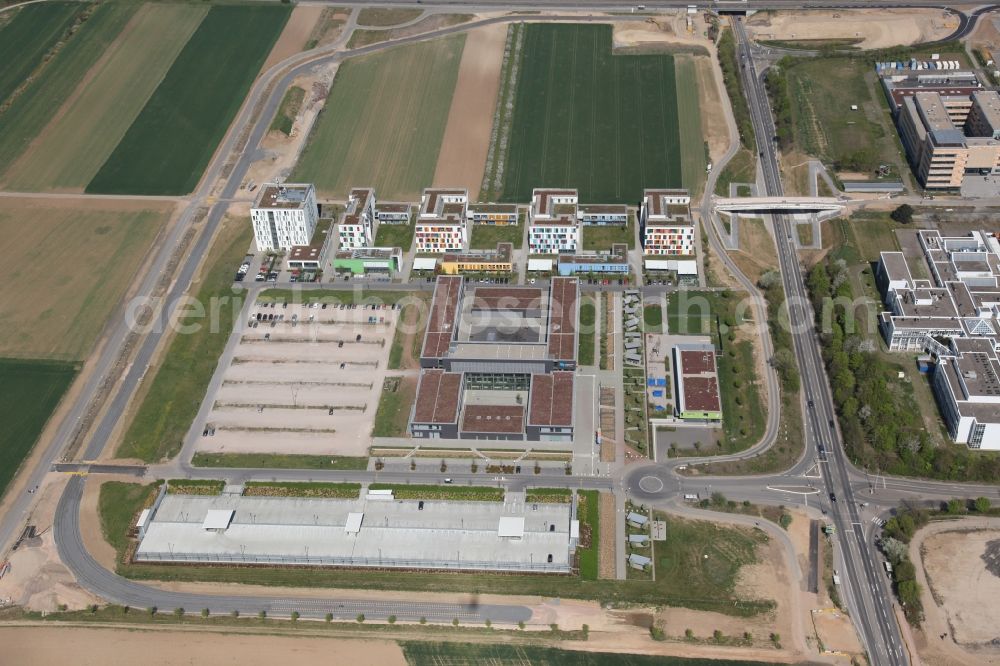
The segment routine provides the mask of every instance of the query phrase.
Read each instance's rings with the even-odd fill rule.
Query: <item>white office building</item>
[[[374,188],[353,188],[350,193],[344,215],[338,227],[338,233],[341,250],[355,249],[373,246],[377,227],[375,195]]]
[[[318,221],[318,211],[314,186],[310,184],[272,184],[263,185],[257,200],[251,210],[251,219],[254,231],[256,245],[259,251],[289,250],[293,247],[310,245]]]

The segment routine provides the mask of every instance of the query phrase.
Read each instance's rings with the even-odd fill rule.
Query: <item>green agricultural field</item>
[[[326,105],[316,122],[306,147],[291,177],[296,182],[313,182],[324,195],[343,197],[349,188],[361,184],[374,186],[380,197],[389,200],[415,200],[432,181],[450,108],[465,39],[465,35],[457,35],[349,60],[341,65]]]
[[[674,58],[668,54],[642,55],[611,55],[612,27],[605,25],[555,25],[529,24],[527,29],[517,90],[508,161],[504,169],[503,201],[527,201],[535,187],[577,187],[582,201],[598,203],[636,203],[645,187],[678,187],[683,185],[681,147]]]
[[[5,288],[0,294],[0,318],[3,322],[3,333],[0,337],[0,356],[70,360],[82,360],[89,354],[112,312],[120,303],[148,252],[153,240],[164,226],[172,206],[164,203],[128,202],[82,202],[71,200],[53,200],[44,202],[31,198],[6,198],[0,206],[0,233],[5,239],[7,275]]]
[[[219,303],[217,327],[206,325],[205,319],[193,316],[182,320],[182,325],[201,324],[193,333],[175,335],[168,348],[166,355],[158,367],[151,367],[147,375],[148,389],[118,449],[117,456],[153,462],[176,455],[183,443],[184,436],[194,419],[233,326],[235,317],[242,305],[242,296],[234,295],[232,284],[233,267],[238,265],[250,242],[251,231],[247,219],[227,220],[213,246],[206,275],[193,293],[201,304]]]
[[[4,493],[22,462],[36,442],[46,423],[75,376],[77,369],[73,364],[48,361],[26,361],[10,359],[0,359],[0,414],[4,414],[4,426],[0,434],[0,496]]]
[[[60,112],[55,120],[47,126],[30,151],[19,160],[6,179],[8,186],[20,191],[47,189],[82,189],[89,183],[136,118],[188,40],[208,12],[208,7],[189,4],[146,4],[140,8],[116,42],[109,48],[107,57],[87,73],[88,82]]]
[[[23,89],[0,116],[0,172],[10,173],[13,164],[71,96],[90,69],[109,48],[138,9],[139,5],[126,3],[107,3],[99,5],[90,17],[49,61],[29,86]],[[47,7],[51,5],[45,4],[31,7]]]
[[[699,104],[697,67],[693,56],[679,55],[675,57],[677,100],[681,163],[682,185],[693,193],[700,190],[701,184],[706,178],[707,152],[702,125],[702,115]]]
[[[177,58],[139,115],[85,190],[90,193],[181,195],[192,191],[241,105],[250,87],[289,16],[291,5],[217,5],[212,7]]]
[[[77,3],[43,3],[21,8],[12,20],[0,30],[0,74],[0,103],[5,101],[43,61],[46,54],[54,47],[74,21],[87,6]]]

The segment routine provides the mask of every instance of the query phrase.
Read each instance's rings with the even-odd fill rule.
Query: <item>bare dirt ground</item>
[[[198,439],[197,450],[215,452],[273,452],[315,454],[365,455],[380,395],[398,310],[310,308],[302,304],[289,304],[288,308],[255,306],[249,315],[284,316],[284,320],[273,325],[265,321],[244,332],[223,377],[223,383],[212,397],[213,407],[207,421],[216,434]]]
[[[923,590],[922,599],[926,618],[921,631],[916,632],[915,641],[922,658],[929,664],[1000,664],[1000,648],[990,643],[1000,636],[996,621],[1000,608],[1000,579],[989,567],[996,568],[995,557],[1000,548],[1000,519],[968,518],[957,521],[934,523],[920,531],[910,544],[910,557],[917,565],[918,580]]]
[[[699,98],[699,106],[702,116],[702,127],[705,139],[708,143],[710,156],[713,163],[722,157],[729,145],[729,135],[722,103],[716,81],[715,65],[712,58],[706,57],[695,57],[694,60],[698,78]]]
[[[69,476],[51,474],[37,492],[41,495],[27,523],[34,525],[39,536],[26,542],[9,556],[10,570],[0,581],[0,603],[19,605],[32,610],[55,611],[61,603],[77,610],[99,600],[78,585],[72,575],[59,560],[51,529],[56,506]],[[49,662],[14,661],[10,663],[55,663]],[[5,645],[4,660],[9,656]],[[98,539],[103,542],[98,529]]]
[[[502,60],[506,39],[507,27],[504,23],[477,29],[469,32],[459,68],[457,81],[433,180],[434,186],[466,188],[470,193],[478,193],[482,181],[491,135],[493,118],[499,87]]]
[[[616,534],[613,528],[616,518],[615,498],[612,493],[601,492],[599,496],[599,519],[601,525],[608,526],[600,532],[599,559],[599,571],[598,575],[600,579],[614,579],[616,575]]]
[[[989,50],[994,50],[1000,47],[1000,29],[995,16],[987,14],[978,21],[976,29],[973,33],[969,40],[974,48],[983,48]]]
[[[260,71],[265,72],[275,64],[302,51],[307,41],[311,36],[324,10],[321,5],[296,5],[291,14],[282,32]]]
[[[777,260],[774,240],[762,220],[751,218],[739,219],[740,250],[729,254],[743,273],[756,283],[761,275],[777,266]]]
[[[957,20],[954,16],[935,9],[910,9],[902,10],[880,9],[859,10],[807,11],[788,11],[760,13],[747,20],[747,26],[753,38],[761,40],[789,40],[861,39],[857,46],[866,49],[882,48],[897,45],[906,45],[945,38],[957,27]]]
[[[298,636],[261,636],[200,630],[145,630],[93,627],[16,626],[0,628],[0,641],[3,645],[4,660],[8,663],[25,664],[43,664],[72,663],[77,666],[102,666],[143,664],[151,666],[190,663],[270,666],[276,663],[347,663],[357,666],[389,666],[406,664],[401,648],[394,641],[378,640],[360,640]]]
[[[248,171],[247,182],[252,181],[258,185],[265,182],[284,181],[291,172],[306,142],[313,124],[325,104],[326,98],[337,70],[337,65],[329,65],[313,71],[307,76],[297,77],[291,84],[306,90],[305,100],[294,121],[290,137],[278,131],[271,131],[262,139],[260,147],[262,157],[253,163]],[[255,193],[244,190],[241,196],[249,201],[255,197]]]

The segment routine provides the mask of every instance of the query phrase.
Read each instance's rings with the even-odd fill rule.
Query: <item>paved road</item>
[[[814,329],[814,316],[805,291],[802,273],[791,237],[792,227],[784,215],[773,217],[778,250],[778,257],[788,305],[788,314],[804,397],[808,402],[804,421],[807,455],[813,451],[825,451],[828,462],[823,464],[823,486],[831,500],[831,514],[835,524],[848,592],[848,601],[854,612],[855,623],[873,663],[895,666],[907,664],[908,659],[892,609],[893,601],[884,576],[879,574],[872,550],[868,547],[853,490],[845,453],[836,426],[836,416]],[[760,154],[761,173],[768,196],[781,196],[783,192],[775,147],[771,139],[776,133],[766,92],[756,69],[752,52],[741,21],[737,18],[731,21],[737,40],[741,63],[741,77],[748,100]]]

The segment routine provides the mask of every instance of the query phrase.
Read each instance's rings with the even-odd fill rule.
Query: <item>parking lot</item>
[[[293,304],[259,302],[251,308],[248,320],[240,323],[245,327],[216,393],[211,397],[212,407],[196,449],[207,452],[330,454],[358,456],[366,455],[399,310],[390,305]]]

